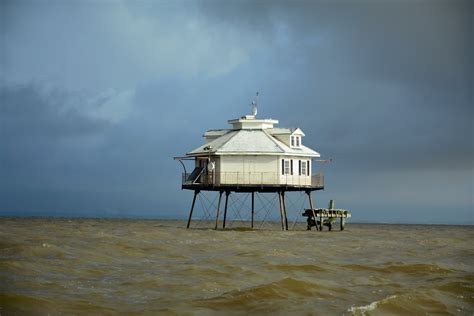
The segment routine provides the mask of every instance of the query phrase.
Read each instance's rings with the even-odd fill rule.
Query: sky
[[[90,1],[0,1],[0,215],[186,218],[193,194],[180,188],[182,167],[172,157],[182,155],[203,143],[202,134],[208,129],[228,127],[227,120],[248,114],[255,92],[259,91],[259,117],[279,119],[281,127],[300,127],[306,135],[302,142],[333,162],[324,166],[326,190],[313,193],[316,206],[326,206],[329,199],[335,199],[336,206],[351,210],[357,222],[474,224],[473,33],[474,4],[470,1],[387,0],[383,1],[274,1],[266,0],[244,1]]]

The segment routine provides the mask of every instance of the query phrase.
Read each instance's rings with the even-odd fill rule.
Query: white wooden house
[[[258,188],[271,191],[284,186],[286,190],[323,189],[323,174],[312,175],[313,164],[312,159],[321,157],[319,153],[305,146],[304,141],[305,133],[299,128],[278,128],[274,127],[279,121],[272,119],[257,119],[255,115],[247,115],[237,119],[229,120],[230,129],[209,130],[204,133],[205,143],[187,153],[186,159],[195,159],[194,171],[183,175],[183,188],[194,189],[201,187],[208,189],[222,190],[228,187],[232,190]]]
[[[304,145],[304,132],[299,128],[276,128],[277,120],[271,119],[257,119],[257,102],[253,101],[252,115],[246,115],[238,119],[228,120],[232,128],[227,129],[209,130],[204,133],[205,143],[187,153],[185,157],[175,157],[183,166],[182,189],[193,190],[194,195],[187,224],[189,229],[196,200],[201,191],[219,191],[216,213],[215,230],[219,223],[220,205],[222,196],[225,191],[225,201],[223,221],[223,228],[225,228],[229,196],[232,192],[238,193],[243,192],[251,192],[251,227],[254,228],[255,194],[273,192],[278,194],[279,200],[282,229],[288,230],[288,224],[285,197],[285,191],[304,191],[308,196],[312,221],[317,224],[316,211],[313,207],[310,192],[324,189],[324,175],[320,172],[313,174],[313,163],[320,154]],[[188,172],[182,160],[192,160],[194,163],[192,172]],[[311,227],[308,219],[308,227]]]

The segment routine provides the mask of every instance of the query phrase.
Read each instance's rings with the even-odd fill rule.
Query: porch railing
[[[293,186],[316,187],[324,187],[324,176],[322,172],[311,176],[297,175],[299,174],[289,175],[282,175],[278,173],[270,172],[204,172],[197,177],[196,178],[196,173],[182,173],[182,185],[238,185],[280,185]]]

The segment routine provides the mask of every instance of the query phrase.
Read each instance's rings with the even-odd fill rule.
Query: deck
[[[321,173],[306,177],[302,177],[294,175],[281,175],[277,173],[261,172],[248,172],[244,173],[234,172],[213,172],[204,174],[204,170],[195,170],[191,173],[182,173],[182,189],[212,191],[254,192],[267,192],[290,191],[315,191],[324,189],[324,175]]]
[[[344,230],[346,219],[351,217],[351,212],[343,209],[333,209],[331,205],[330,208],[306,209],[302,215],[307,217],[307,229],[311,231],[311,227],[315,226],[317,230],[323,231],[323,226],[327,226],[331,232],[333,224],[339,217],[340,223],[340,231]],[[330,204],[332,204],[334,202],[331,200]]]

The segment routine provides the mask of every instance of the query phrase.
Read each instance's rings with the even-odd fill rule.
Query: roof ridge
[[[210,129],[206,131],[220,131],[229,130],[233,130],[231,129]]]
[[[187,155],[200,150],[202,147],[202,149],[207,146],[209,146],[207,147],[217,144],[215,143],[219,143],[219,140],[223,137],[228,137],[229,134],[233,132],[234,131],[229,131],[221,135],[214,139],[194,149],[187,153],[185,154]],[[220,144],[214,151],[210,151],[216,153],[220,147],[221,148],[228,140],[234,136],[235,135],[233,135],[229,137],[229,139],[225,140],[224,144]]]
[[[286,152],[286,150],[282,147],[281,146],[277,141],[276,138],[271,135],[264,130],[261,131],[272,141],[284,152]]]
[[[223,144],[220,145],[218,149],[216,149],[215,153],[216,153],[221,149],[234,137],[238,134],[240,130],[230,130],[229,132],[217,138],[218,139],[233,132],[236,132],[228,138]]]

